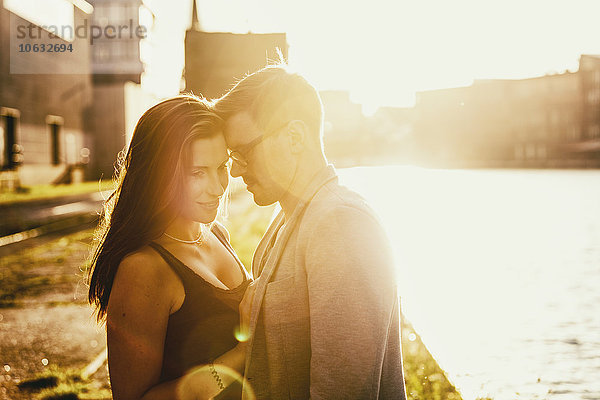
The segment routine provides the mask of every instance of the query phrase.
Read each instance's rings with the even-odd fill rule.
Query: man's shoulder
[[[307,208],[307,214],[319,218],[336,210],[347,208],[366,213],[374,216],[374,212],[365,199],[358,193],[340,184],[336,180],[326,184],[317,192]]]
[[[329,224],[333,222],[343,225],[354,225],[359,224],[366,229],[368,225],[375,229],[381,229],[381,220],[376,213],[362,196],[354,191],[334,181],[332,181],[321,187],[310,202],[302,219],[303,228],[309,231],[315,231],[316,227]]]
[[[379,283],[389,281],[394,282],[394,274],[390,243],[383,225],[380,219],[364,198],[357,193],[339,184],[328,183],[320,189],[311,202],[302,221],[298,236],[298,245],[301,251],[308,255],[311,261],[306,263],[306,268],[317,265],[329,265],[320,273],[330,273],[337,277],[346,276],[342,271],[353,271],[349,275],[360,276],[373,265],[377,265],[378,274],[371,274],[371,279],[379,279]]]

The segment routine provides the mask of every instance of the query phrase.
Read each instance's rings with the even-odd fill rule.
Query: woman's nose
[[[217,173],[213,174],[212,175],[212,176],[209,189],[209,193],[214,196],[218,196],[219,197],[223,195],[227,186],[228,182],[228,176],[227,178],[226,174],[224,179]]]

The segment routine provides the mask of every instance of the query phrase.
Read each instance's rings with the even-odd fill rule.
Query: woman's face
[[[211,137],[196,139],[190,144],[190,162],[185,166],[184,177],[185,194],[182,199],[180,214],[184,218],[203,223],[210,223],[216,218],[221,198],[227,188],[229,176],[229,158],[225,141],[223,135],[219,133]]]

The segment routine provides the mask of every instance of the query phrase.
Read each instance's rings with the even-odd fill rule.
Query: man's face
[[[289,149],[285,124],[267,133],[257,126],[250,114],[246,112],[236,113],[226,121],[224,132],[227,145],[236,156],[241,156],[243,162],[233,161],[230,174],[234,177],[241,176],[246,184],[248,189],[253,195],[255,203],[262,206],[272,204],[280,200],[286,192],[291,182],[294,165]]]

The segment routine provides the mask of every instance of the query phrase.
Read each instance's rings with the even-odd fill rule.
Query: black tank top
[[[219,356],[235,347],[237,343],[234,332],[239,323],[239,313],[238,306],[250,281],[247,273],[240,260],[220,229],[214,224],[212,231],[219,240],[234,257],[244,277],[243,282],[236,288],[229,290],[216,287],[199,276],[163,247],[153,242],[149,245],[156,250],[181,279],[185,292],[185,299],[180,309],[169,317],[165,341],[161,379],[162,383],[182,376],[191,369],[197,366],[205,365]]]

